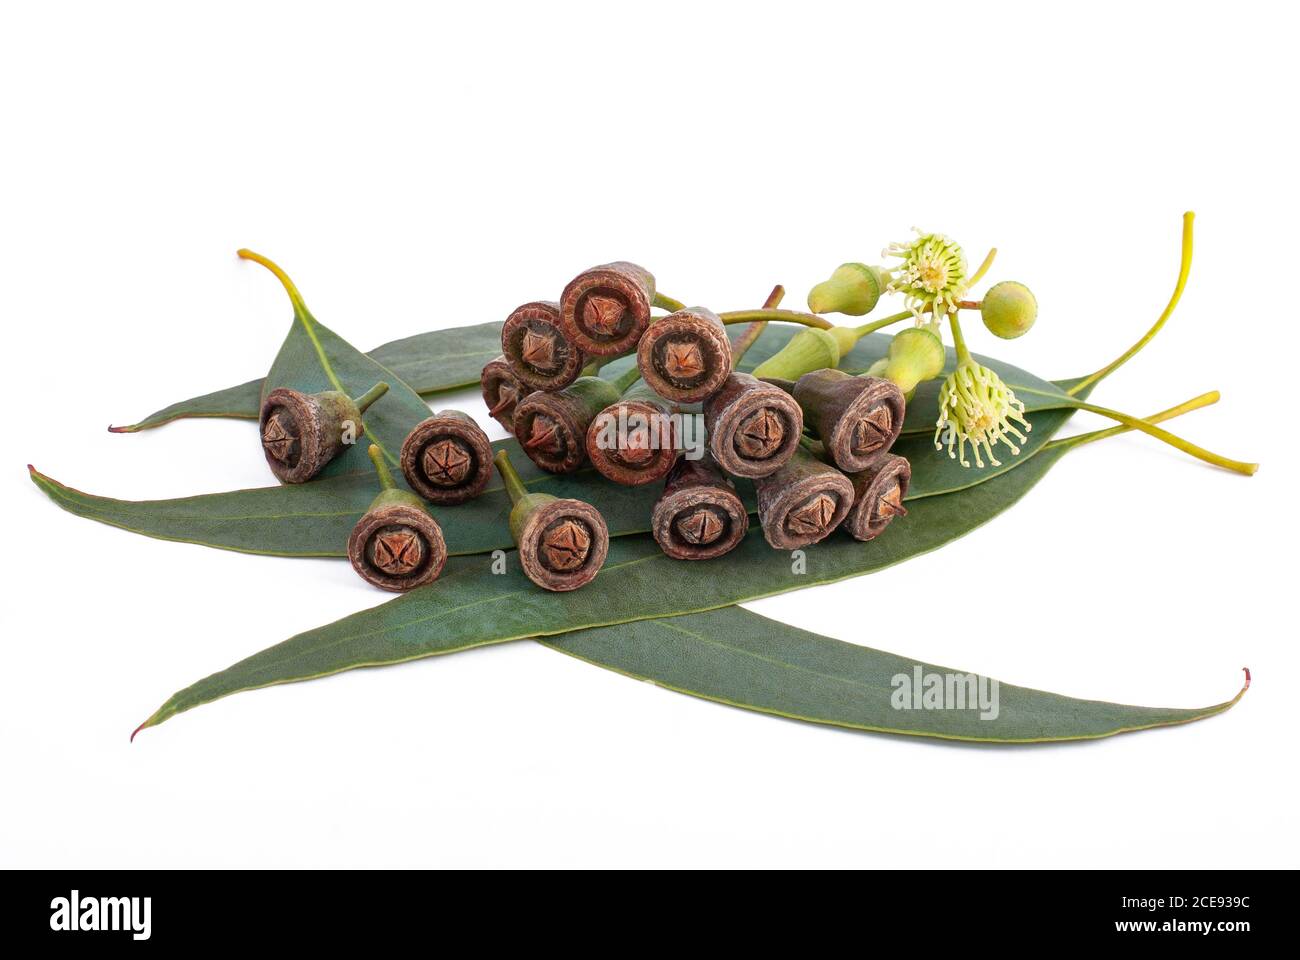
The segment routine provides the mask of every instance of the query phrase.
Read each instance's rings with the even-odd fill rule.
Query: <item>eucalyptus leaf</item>
[[[377,481],[367,464],[362,470],[301,484],[266,487],[164,500],[129,501],[88,494],[65,485],[32,469],[32,480],[58,505],[73,514],[150,537],[249,553],[296,557],[345,557],[347,536],[377,493]],[[647,532],[652,508],[662,485],[631,487],[614,484],[589,467],[570,475],[556,476],[539,471],[526,457],[513,438],[493,443],[494,450],[507,450],[530,491],[589,501],[600,508],[613,538]],[[1004,453],[1001,464],[980,470],[963,468],[945,452],[935,450],[930,436],[903,436],[893,450],[911,460],[913,473],[907,501],[953,492],[990,480],[1024,463],[1042,448],[1071,413],[1067,410],[1045,411],[1031,416],[1034,427],[1019,457]],[[456,507],[432,507],[452,556],[512,548],[507,523],[510,501],[495,476],[486,492],[474,500]],[[752,483],[738,478],[736,487],[751,513],[756,509]]]
[[[856,730],[951,740],[1019,744],[1093,739],[1200,720],[1224,712],[1240,701],[1250,681],[1229,701],[1198,709],[1154,708],[1080,699],[997,682],[984,682],[985,707],[979,705],[980,678],[965,683],[966,673],[811,633],[733,606],[705,612],[575,631],[540,641],[547,647],[592,664],[681,693],[766,714]],[[948,676],[956,677],[952,689],[966,696],[967,709],[923,709],[914,694],[937,675],[946,686]]]
[[[698,564],[668,559],[649,535],[630,536],[611,541],[607,560],[593,587],[571,593],[552,593],[535,588],[511,557],[503,573],[493,574],[485,557],[463,557],[450,559],[439,581],[381,605],[296,636],[206,678],[172,696],[143,726],[153,726],[176,714],[239,691],[324,676],[359,667],[395,663],[530,637],[554,635],[580,629],[709,610],[748,600],[874,572],[935,549],[975,529],[1020,500],[1071,447],[1051,445],[1017,469],[958,493],[922,499],[910,508],[909,516],[876,541],[863,544],[839,532],[806,553],[804,571],[796,573],[788,553],[771,550],[757,527],[706,576]]]
[[[386,343],[369,352],[368,356],[378,364],[393,373],[418,394],[426,396],[477,385],[484,365],[500,354],[500,321],[428,332]],[[135,424],[110,428],[111,432],[130,433],[150,429],[184,418],[231,418],[257,420],[264,381],[258,379],[166,406]]]
[[[370,358],[402,379],[415,392],[423,396],[478,385],[481,368],[500,353],[500,321],[429,332],[384,344],[369,353]],[[149,429],[183,418],[230,418],[257,419],[263,383],[259,380],[252,381],[169,405],[132,425],[109,428],[114,432],[129,433]],[[1032,387],[1050,394],[1022,396],[1028,411],[1063,407],[1054,386],[1016,367],[988,357],[978,356],[979,361],[993,368],[1013,390]],[[904,433],[923,433],[932,429],[937,412],[937,397],[941,379],[920,384],[904,425]],[[789,325],[770,324],[738,364],[740,370],[748,372],[782,348],[799,328]],[[840,362],[840,368],[853,373],[861,373],[887,352],[891,335],[879,332],[863,338]],[[612,377],[634,364],[635,357],[625,357],[608,364],[604,370]],[[955,352],[949,349],[945,377],[955,366]]]
[[[261,387],[262,399],[277,388],[290,388],[309,395],[335,389],[356,398],[381,381],[389,383],[389,390],[364,413],[364,430],[370,444],[376,445],[387,460],[396,466],[403,441],[414,427],[429,415],[429,409],[420,396],[390,370],[358,350],[314,318],[291,280],[274,263],[248,251],[241,251],[240,256],[260,263],[273,273],[285,288],[293,309],[294,321]],[[373,469],[366,452],[368,443],[355,442],[320,471],[321,478],[369,472]]]

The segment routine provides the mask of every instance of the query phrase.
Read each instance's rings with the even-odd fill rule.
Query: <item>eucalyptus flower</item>
[[[965,254],[959,245],[942,234],[922,232],[915,227],[917,237],[908,243],[892,243],[882,251],[882,256],[899,258],[902,262],[887,270],[889,292],[903,293],[906,306],[915,314],[919,322],[925,310],[936,316],[954,313],[969,284],[969,272]]]
[[[966,456],[966,444],[970,443],[977,469],[985,466],[981,451],[993,467],[1002,465],[993,452],[998,443],[1005,444],[1017,456],[1032,426],[1024,415],[1024,405],[994,371],[977,362],[967,353],[943,384],[939,396],[939,416],[934,437],[935,448],[940,451],[946,445],[950,458],[958,459],[962,467],[971,466]]]

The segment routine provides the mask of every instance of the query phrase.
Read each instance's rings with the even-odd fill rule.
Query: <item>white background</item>
[[[1294,811],[1296,358],[1295,7],[1289,4],[668,4],[227,4],[197,10],[172,4],[10,5],[0,21],[0,298],[10,433],[3,469],[0,863],[6,866],[1300,866]],[[1197,210],[1196,263],[1182,308],[1151,347],[1097,391],[1096,401],[1144,415],[1217,387],[1223,402],[1169,425],[1204,446],[1264,465],[1252,480],[1211,469],[1139,435],[1072,453],[1021,505],[961,541],[878,575],[751,604],[754,610],[822,633],[1056,692],[1132,703],[1195,707],[1231,698],[1248,664],[1257,682],[1236,710],[1200,724],[1078,745],[982,749],[838,731],[749,714],[641,685],[526,642],[230,697],[127,740],[130,730],[176,689],[291,635],[385,600],[341,562],[262,558],[146,539],[59,512],[27,479],[26,462],[73,486],[120,498],[168,497],[270,483],[250,423],[192,420],[131,437],[104,432],[172,401],[262,374],[289,326],[289,307],[273,278],[233,256],[245,244],[282,262],[321,321],[363,348],[427,329],[503,318],[519,301],[552,297],[577,270],[618,257],[646,263],[671,295],[724,309],[756,303],[779,280],[794,304],[841,260],[868,259],[915,224],[959,238],[973,259],[999,246],[993,277],[1029,282],[1042,307],[1033,333],[1008,344],[967,323],[971,345],[1053,378],[1087,373],[1118,354],[1153,322],[1174,284],[1183,210]],[[869,593],[882,611],[868,624],[854,610]]]

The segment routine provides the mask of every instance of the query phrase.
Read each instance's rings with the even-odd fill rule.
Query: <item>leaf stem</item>
[[[1182,247],[1180,269],[1176,286],[1166,307],[1153,326],[1128,350],[1118,358],[1073,386],[1067,392],[1072,396],[1108,376],[1139,352],[1159,331],[1170,317],[1179,302],[1187,282],[1191,266],[1193,249],[1193,230],[1194,212],[1188,210],[1183,218]]]
[[[285,272],[275,263],[269,259],[246,248],[242,248],[237,251],[237,255],[242,259],[249,260],[260,264],[274,274],[284,287],[290,299],[296,313],[301,316],[312,317],[307,307],[295,285]]]
[[[1258,464],[1233,460],[1214,453],[1189,442],[1142,419],[1076,399],[1073,404],[1079,409],[1098,414],[1140,431],[1171,445],[1196,458],[1224,469],[1251,476],[1258,470]]]
[[[1093,431],[1070,437],[1053,440],[1046,444],[1044,449],[1068,448],[1069,449],[1132,431],[1133,427],[1124,424],[1112,427]],[[1144,418],[1149,423],[1155,424],[1171,419],[1218,402],[1220,395],[1218,391],[1210,391],[1169,409]]]

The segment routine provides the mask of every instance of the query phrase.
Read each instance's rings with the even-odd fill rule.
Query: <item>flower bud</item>
[[[889,352],[879,372],[872,374],[889,380],[896,384],[904,394],[910,393],[920,382],[934,378],[942,372],[946,359],[946,353],[941,339],[929,327],[914,327],[898,332],[890,343]]]
[[[861,316],[870,312],[875,306],[886,285],[886,279],[878,268],[859,263],[846,263],[836,268],[829,279],[814,286],[808,295],[807,302],[809,310],[818,314],[834,312],[854,316]]]
[[[984,325],[994,335],[1004,339],[1014,339],[1029,331],[1036,319],[1037,309],[1036,298],[1025,285],[1012,281],[1003,281],[993,286],[984,296],[980,309]]]

